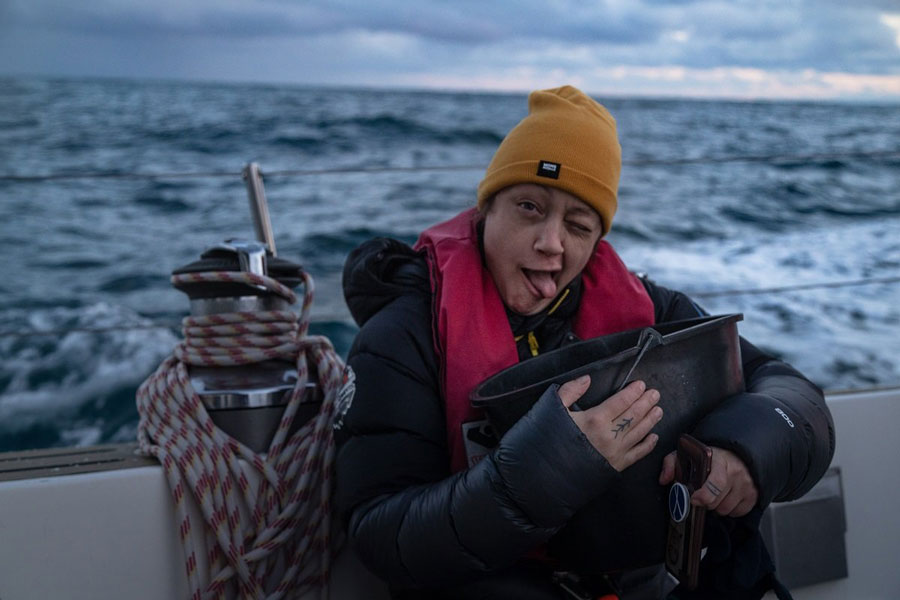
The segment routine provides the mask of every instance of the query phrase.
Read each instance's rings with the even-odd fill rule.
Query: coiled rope
[[[233,597],[260,599],[296,598],[316,588],[327,598],[331,555],[330,538],[330,498],[334,445],[332,424],[336,400],[342,381],[343,364],[327,337],[307,335],[314,280],[304,273],[304,297],[300,315],[291,311],[245,312],[185,318],[183,324],[185,339],[136,392],[139,416],[138,439],[141,452],[157,458],[163,466],[174,500],[192,600]],[[296,363],[298,379],[267,453],[258,454],[216,427],[190,383],[187,367],[244,365],[280,358]],[[248,273],[220,272],[172,276],[173,283],[212,281],[240,282],[270,290],[294,304],[298,298],[293,291],[273,279]],[[288,437],[306,388],[310,361],[315,365],[324,399],[317,415]],[[207,574],[200,574],[187,503],[188,493],[196,500],[205,524]]]

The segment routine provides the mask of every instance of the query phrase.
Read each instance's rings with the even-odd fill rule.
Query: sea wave
[[[262,165],[279,255],[301,263],[316,279],[313,331],[328,336],[345,353],[357,331],[341,298],[341,271],[346,254],[368,237],[389,236],[411,244],[424,228],[474,204],[476,186],[501,137],[526,113],[524,94],[462,94],[179,83],[4,78],[0,83],[0,149],[5,157],[2,175],[108,173],[122,178],[45,181],[0,181],[0,251],[12,259],[0,286],[0,450],[130,439],[136,426],[133,391],[177,342],[178,333],[158,323],[174,323],[189,310],[186,297],[169,286],[169,274],[224,238],[253,238],[241,167],[252,160]],[[899,283],[884,283],[761,294],[708,294],[873,278],[887,281],[900,273],[900,107],[816,103],[742,102],[601,98],[616,118],[624,157],[617,212],[610,238],[631,268],[646,271],[662,285],[689,291],[711,312],[744,312],[740,329],[751,341],[788,360],[826,389],[900,384]],[[234,173],[233,177],[129,179],[129,173]],[[416,170],[421,167],[481,165],[479,170]]]

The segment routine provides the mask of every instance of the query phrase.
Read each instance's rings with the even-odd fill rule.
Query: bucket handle
[[[616,389],[614,393],[621,391],[629,381],[631,375],[640,362],[647,351],[664,343],[663,336],[655,329],[649,327],[642,330],[639,337],[638,344],[640,350],[631,366]]]

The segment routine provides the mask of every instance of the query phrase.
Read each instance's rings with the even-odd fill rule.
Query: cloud
[[[225,37],[261,37],[308,33],[333,30],[337,25],[338,17],[330,11],[323,11],[314,6],[305,6],[301,10],[269,2],[249,4],[231,1],[213,2],[200,1],[187,3],[170,0],[160,0],[151,4],[129,0],[97,0],[87,3],[75,3],[62,0],[35,0],[31,2],[18,2],[13,16],[21,26],[57,32],[79,33],[107,37],[156,37],[162,35]]]
[[[895,39],[897,47],[900,48],[900,13],[896,14],[888,13],[884,13],[880,15],[880,21],[891,29],[896,35]]]
[[[415,35],[429,40],[478,45],[519,37],[629,43],[654,36],[658,29],[653,15],[628,7],[554,0],[543,1],[527,0],[512,5],[466,0],[450,3],[442,1],[413,3],[397,1],[361,3],[355,0],[313,0],[301,3],[270,0],[252,3],[229,1],[198,0],[188,3],[172,0],[160,0],[151,5],[138,0],[99,0],[88,3],[74,3],[62,0],[35,0],[15,5],[21,22],[61,30],[120,35],[168,33],[202,35],[268,36],[317,34],[336,34],[359,30]]]
[[[232,79],[238,80],[366,85],[441,86],[518,90],[559,81],[602,83],[595,73],[629,73],[633,87],[621,78],[613,79],[624,89],[649,90],[654,76],[667,91],[681,81],[686,94],[706,71],[710,80],[736,86],[734,93],[757,93],[765,84],[747,82],[765,71],[773,94],[781,94],[794,79],[798,94],[821,94],[837,88],[819,76],[814,86],[798,75],[805,72],[842,74],[873,79],[830,79],[858,90],[892,90],[890,77],[900,77],[900,52],[896,0],[857,0],[851,7],[839,0],[523,0],[512,4],[471,0],[423,0],[415,4],[398,0],[262,0],[252,3],[236,0],[159,0],[149,5],[143,0],[93,0],[84,4],[62,0],[0,0],[0,71],[53,72],[79,74]]]
[[[671,95],[676,89],[688,87],[696,97],[720,97],[725,96],[737,99],[781,98],[788,99],[803,97],[814,99],[838,98],[855,95],[871,97],[900,97],[900,77],[885,75],[864,75],[817,71],[809,69],[802,71],[772,71],[761,69],[738,67],[720,67],[709,69],[696,69],[674,66],[670,67],[618,67],[614,69],[596,69],[592,75],[593,89],[610,90],[610,85],[603,86],[604,80],[625,81],[634,89],[650,95]]]

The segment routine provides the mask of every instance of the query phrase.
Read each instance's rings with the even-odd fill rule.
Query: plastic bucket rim
[[[607,368],[626,361],[636,355],[641,349],[637,346],[632,346],[609,357],[589,361],[555,375],[521,387],[488,396],[477,393],[486,383],[505,372],[528,364],[528,361],[517,363],[501,371],[478,385],[473,391],[471,401],[473,407],[482,408],[494,401],[514,392],[520,393],[537,388],[545,389],[564,376],[573,379],[581,375],[580,371],[592,370],[600,366]],[[692,321],[698,322],[694,325],[662,335],[661,345],[666,346],[695,336],[707,330],[743,320],[743,313],[728,313],[720,315],[708,315],[695,318],[664,322],[665,327],[674,326]],[[595,343],[596,337],[564,347],[568,351]],[[642,331],[648,329],[654,329],[655,325],[635,329],[633,331]]]

